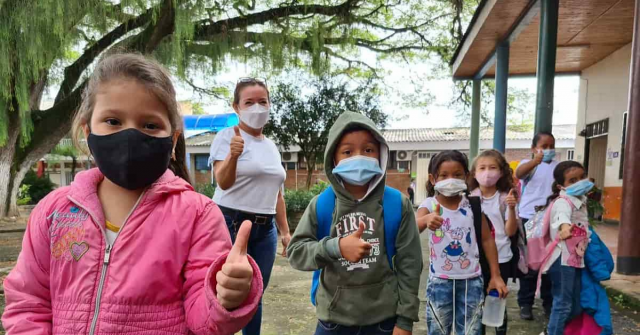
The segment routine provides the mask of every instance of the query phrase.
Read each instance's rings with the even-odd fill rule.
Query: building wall
[[[604,193],[605,219],[619,220],[620,214],[622,180],[619,175],[622,132],[623,113],[628,110],[629,80],[631,57],[631,44],[628,44],[601,61],[583,71],[581,75],[577,129],[578,134],[588,124],[609,118],[609,126],[607,140],[607,153],[604,183]],[[576,159],[584,164],[584,153],[585,141],[584,137],[576,136]]]

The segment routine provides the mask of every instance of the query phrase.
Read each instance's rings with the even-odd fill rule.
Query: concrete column
[[[555,70],[557,43],[559,0],[540,0],[541,4],[540,17],[539,40],[537,71],[537,90],[536,103],[535,132],[551,132],[552,128]]]
[[[508,81],[509,71],[509,45],[505,43],[498,47],[497,52],[497,59],[495,79],[495,110],[494,129],[493,148],[505,154],[506,138],[507,110]]]
[[[473,80],[472,107],[471,123],[470,136],[470,156],[469,154],[470,164],[473,160],[478,155],[479,147],[479,130],[480,120],[481,98],[481,80]]]
[[[628,113],[623,178],[622,209],[619,231],[617,263],[617,272],[626,275],[640,275],[640,226],[637,221],[640,216],[640,206],[637,205],[640,198],[640,25],[638,20],[640,16],[640,1],[636,0],[635,9],[635,19],[632,52],[630,86],[629,109]]]

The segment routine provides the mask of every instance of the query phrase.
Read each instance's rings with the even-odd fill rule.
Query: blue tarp
[[[226,114],[193,115],[183,116],[184,125],[185,129],[185,133],[217,132],[225,128],[240,124],[239,123],[239,119],[236,113],[230,113]]]

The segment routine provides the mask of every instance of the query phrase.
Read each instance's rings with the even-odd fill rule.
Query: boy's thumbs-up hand
[[[238,126],[234,126],[234,131],[235,135],[231,138],[230,145],[230,154],[232,158],[237,159],[243,153],[244,149],[244,140],[240,134],[240,130]]]
[[[339,243],[340,251],[343,257],[352,263],[357,263],[363,258],[369,255],[372,248],[371,244],[361,239],[366,226],[362,223],[360,223],[358,230],[346,237],[340,238]]]
[[[222,268],[216,275],[217,284],[216,288],[217,292],[217,298],[221,305],[228,310],[236,308],[244,302],[250,292],[253,275],[253,270],[248,260],[247,251],[247,247],[252,225],[251,221],[244,221],[237,234],[235,242]]]
[[[516,197],[514,189],[511,189],[506,198],[505,199],[506,204],[510,207],[509,208],[513,209],[517,206],[518,202]]]

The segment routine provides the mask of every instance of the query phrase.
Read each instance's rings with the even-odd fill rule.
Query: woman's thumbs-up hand
[[[237,159],[243,153],[244,149],[244,140],[240,134],[240,130],[238,126],[234,126],[234,130],[235,134],[231,139],[230,144],[230,154],[232,158]]]
[[[252,225],[251,221],[244,221],[241,226],[237,234],[235,242],[222,268],[216,275],[217,284],[216,288],[217,292],[217,298],[221,305],[228,310],[234,309],[241,305],[246,299],[249,294],[253,277],[253,269],[249,262],[247,254],[247,247]]]

